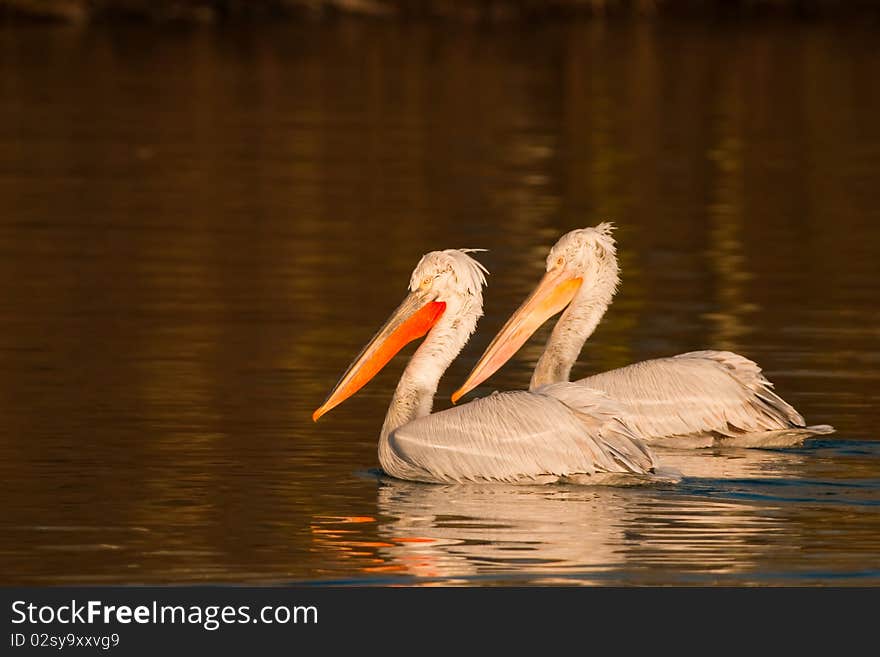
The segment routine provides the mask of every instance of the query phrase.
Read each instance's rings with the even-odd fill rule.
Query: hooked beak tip
[[[458,389],[452,394],[451,398],[452,404],[456,404],[459,399],[465,394],[463,390],[462,389]]]
[[[317,422],[320,418],[325,412],[322,406],[313,412],[312,417],[313,422]]]

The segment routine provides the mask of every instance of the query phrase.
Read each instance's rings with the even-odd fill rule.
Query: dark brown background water
[[[659,583],[880,583],[880,262],[880,96],[878,35],[858,27],[588,24],[492,30],[375,24],[167,32],[139,29],[6,28],[0,32],[0,565],[4,583],[158,582]],[[835,424],[839,433],[796,450],[712,450],[665,456],[687,475],[680,485],[646,489],[439,487],[375,480],[376,442],[382,416],[405,357],[400,357],[361,393],[314,426],[309,417],[348,363],[404,294],[410,271],[424,251],[454,247],[489,247],[481,259],[492,272],[481,329],[440,386],[440,409],[501,323],[539,278],[545,251],[563,231],[605,219],[617,221],[624,282],[615,303],[584,353],[576,375],[699,348],[732,349],[756,360],[809,421]],[[537,338],[479,392],[524,386],[544,340]]]

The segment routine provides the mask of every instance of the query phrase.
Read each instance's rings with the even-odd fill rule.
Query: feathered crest
[[[416,290],[426,277],[435,277],[447,272],[452,273],[458,281],[464,285],[471,294],[478,294],[486,284],[486,276],[489,272],[482,263],[466,254],[486,251],[486,249],[464,248],[430,252],[422,257],[413,272],[410,283],[410,290]]]
[[[616,244],[613,233],[616,228],[614,223],[606,221],[592,227],[572,230],[561,237],[551,249],[546,261],[548,272],[561,258],[567,262],[585,265],[589,258],[596,258],[613,260],[616,253]]]
[[[610,221],[606,221],[600,223],[591,229],[607,237],[613,239],[613,233],[616,229],[616,225]]]
[[[487,286],[487,282],[486,277],[489,273],[488,269],[480,262],[474,258],[466,256],[469,265],[476,266],[480,284],[483,287]],[[473,253],[488,252],[488,249],[478,248],[461,248],[456,250],[464,254]]]
[[[612,233],[616,230],[616,226],[613,222],[608,221],[600,223],[594,227],[585,230],[596,232],[596,241],[603,246],[606,250],[612,254],[616,254],[616,242]]]

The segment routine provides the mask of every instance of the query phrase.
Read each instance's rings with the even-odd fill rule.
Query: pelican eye
[[[564,263],[565,261],[563,257],[561,256],[559,257],[558,257],[556,261],[556,265],[561,267]]]

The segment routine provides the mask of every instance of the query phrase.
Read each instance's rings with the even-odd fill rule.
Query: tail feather
[[[803,428],[806,424],[802,415],[782,398],[773,390],[774,384],[765,377],[759,365],[753,361],[733,352],[724,351],[704,350],[677,355],[675,358],[701,358],[716,362],[723,366],[730,375],[751,392],[758,401],[756,405],[760,411],[784,426]]]

